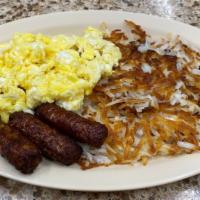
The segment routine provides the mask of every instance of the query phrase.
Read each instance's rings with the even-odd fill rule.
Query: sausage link
[[[9,161],[13,166],[20,171],[25,174],[29,174],[33,172],[39,164],[41,162],[42,158],[41,154],[38,148],[37,148],[35,144],[34,144],[25,137],[18,131],[5,124],[1,123],[0,124],[0,151],[1,155]]]
[[[59,129],[80,141],[81,142],[86,143],[95,147],[99,147],[102,145],[106,138],[108,134],[108,130],[107,129],[104,125],[97,122],[86,119],[73,112],[69,111],[66,110],[52,103],[45,103],[36,108],[35,114],[42,120]]]
[[[82,153],[82,148],[71,139],[68,137],[61,134],[56,130],[50,127],[46,124],[41,121],[36,117],[28,113],[20,112],[16,112],[10,115],[9,124],[13,127],[17,128],[19,130],[26,136],[34,142],[41,150],[43,154],[47,157],[51,159],[62,163],[66,165],[69,165],[79,160],[80,157]]]

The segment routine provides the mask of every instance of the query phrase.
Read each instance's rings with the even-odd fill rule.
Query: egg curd
[[[112,43],[104,39],[103,40],[104,33],[97,29],[88,26],[83,36],[73,36],[59,35],[52,37],[40,34],[22,33],[16,33],[11,41],[6,43],[0,44],[0,116],[3,122],[7,122],[9,118],[9,114],[18,111],[32,112],[33,108],[42,103],[49,102],[49,103],[53,102],[66,109],[75,111],[79,109],[83,103],[84,96],[90,94],[96,83],[100,80],[102,76],[108,76],[112,74],[112,69],[114,65],[117,65],[121,55],[119,48]]]

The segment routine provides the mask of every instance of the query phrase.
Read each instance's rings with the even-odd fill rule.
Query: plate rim
[[[141,186],[137,186],[133,188],[131,185],[128,185],[120,186],[120,188],[116,188],[111,186],[107,188],[103,188],[99,189],[98,186],[95,190],[95,188],[81,187],[79,186],[78,188],[67,186],[67,188],[64,186],[57,186],[49,184],[45,184],[41,183],[38,181],[31,182],[25,178],[15,178],[14,176],[7,174],[6,175],[0,172],[0,176],[6,178],[11,179],[11,180],[32,186],[40,187],[48,189],[53,189],[70,191],[81,192],[111,192],[126,191],[144,189],[148,189],[150,188],[162,186],[180,181],[194,176],[200,174],[200,169],[186,173],[182,175],[177,176],[173,179],[171,178],[165,179],[163,182],[162,180],[154,182],[153,184],[145,184]],[[30,175],[26,175],[24,176],[28,176]]]
[[[106,12],[109,13],[124,13],[131,14],[135,15],[148,16],[152,17],[156,19],[159,19],[167,21],[171,21],[172,23],[176,23],[180,24],[184,26],[188,26],[193,29],[199,30],[200,28],[197,27],[187,23],[185,23],[181,21],[170,18],[166,18],[162,16],[150,14],[148,14],[140,12],[133,12],[121,10],[108,10],[104,9],[100,10],[92,9],[88,9],[90,10],[75,10],[63,11],[49,12],[51,13],[38,14],[36,15],[23,17],[19,19],[17,19],[0,24],[0,27],[7,25],[11,25],[17,23],[25,22],[26,20],[30,20],[30,19],[51,16],[56,15],[60,15],[68,13],[68,14],[79,13],[93,13],[97,12],[102,13]]]

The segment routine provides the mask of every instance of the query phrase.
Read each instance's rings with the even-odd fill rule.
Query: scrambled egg
[[[11,41],[0,45],[0,116],[3,121],[8,122],[9,114],[16,111],[32,112],[32,109],[38,105],[45,102],[55,102],[60,106],[73,111],[79,110],[83,102],[84,96],[90,94],[96,83],[100,80],[102,76],[108,76],[112,74],[112,66],[117,65],[121,55],[120,50],[112,43],[103,39],[104,33],[97,29],[88,26],[83,36],[74,36],[68,37],[65,35],[58,35],[53,37],[49,37],[41,34],[21,33],[16,33]]]

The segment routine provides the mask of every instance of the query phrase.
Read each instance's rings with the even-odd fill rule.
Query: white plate
[[[2,158],[0,158],[0,175],[23,182],[41,186],[63,189],[87,191],[105,191],[124,190],[142,188],[159,185],[182,179],[200,173],[200,153],[194,153],[196,154],[186,155],[170,158],[158,158],[153,160],[146,166],[142,166],[138,164],[134,166],[121,166],[103,167],[84,171],[80,170],[78,166],[73,166],[67,167],[51,162],[45,160],[32,175],[22,175]],[[200,47],[200,30],[191,26],[182,23],[153,16],[125,12],[111,11],[73,11],[71,12],[57,13],[39,16],[37,16],[16,21],[0,26],[0,40],[3,41],[10,39],[15,32],[32,32],[36,33],[41,32],[47,34],[57,34],[61,33],[72,34],[79,34],[86,26],[98,26],[100,23],[105,22],[112,28],[117,28],[122,27],[123,21],[125,19],[133,20],[146,29],[149,33],[158,34],[163,34],[169,32],[180,34],[183,38]]]

